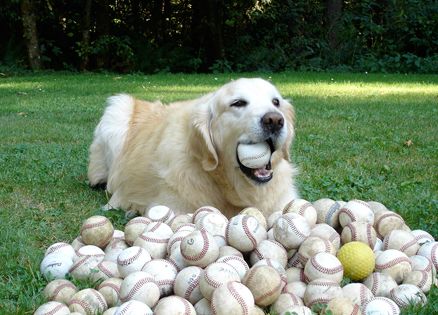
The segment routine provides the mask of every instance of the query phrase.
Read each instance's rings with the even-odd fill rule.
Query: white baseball
[[[181,248],[180,246],[174,248],[171,253],[166,259],[176,267],[178,272],[185,268],[189,266],[186,262],[184,258],[181,253]]]
[[[423,230],[416,229],[418,230],[412,230],[411,233],[415,238],[420,246],[428,242],[435,242],[435,240],[431,234]]]
[[[115,315],[117,310],[118,310],[118,307],[116,306],[114,307],[108,308],[104,313],[103,311],[102,315]],[[73,312],[73,313],[70,314],[72,315],[82,315],[82,314],[77,312]]]
[[[146,210],[144,216],[150,219],[155,222],[163,222],[168,224],[175,216],[175,215],[174,211],[170,208],[166,206],[162,205],[156,205]]]
[[[299,248],[296,254],[296,259],[302,264],[297,267],[304,267],[309,259],[314,256],[318,253],[324,252],[329,254],[336,255],[336,250],[333,244],[329,240],[324,239],[318,237],[310,236],[305,239]]]
[[[288,282],[284,288],[282,289],[282,293],[292,293],[298,297],[302,299],[303,299],[304,295],[307,285],[305,282],[299,281],[291,281],[293,282]]]
[[[214,290],[211,301],[211,307],[213,314],[218,315],[228,315],[232,314],[239,315],[246,315],[251,313],[254,307],[254,298],[250,290],[244,285],[242,283],[231,281],[221,286]]]
[[[116,311],[114,315],[153,315],[153,313],[150,307],[144,303],[135,300],[131,300],[131,301],[126,302],[119,306]]]
[[[105,255],[104,260],[109,261],[111,261],[117,263],[117,258],[121,252],[125,249],[129,247],[127,243],[123,240],[119,239],[113,239],[107,246],[105,249]]]
[[[70,268],[69,272],[74,279],[79,280],[89,280],[92,274],[92,271],[96,268],[99,263],[103,261],[104,256],[100,255],[79,255],[75,258],[74,263]]]
[[[147,273],[142,271],[138,271],[130,274],[124,279],[121,285],[120,290],[120,299],[122,303],[132,300],[136,300],[144,303],[152,308],[156,305],[160,297],[160,291],[158,286],[154,280],[153,276]]]
[[[57,279],[48,283],[44,289],[43,294],[48,301],[54,301],[66,304],[70,301],[71,297],[78,291],[77,287],[69,281],[64,279]]]
[[[124,278],[130,274],[134,272],[140,271],[145,264],[151,260],[151,257],[148,252],[144,249],[138,246],[133,246],[126,249],[121,252],[117,259],[118,270],[121,278]]]
[[[326,304],[334,298],[343,296],[343,292],[338,282],[336,282],[328,279],[320,278],[312,281],[308,283],[306,289],[303,300],[305,305],[310,308],[317,303],[322,303]]]
[[[265,142],[259,142],[261,143],[249,144],[239,144],[237,148],[237,153],[240,163],[246,167],[254,169],[256,168],[260,168],[268,164],[270,160],[271,156],[271,151],[269,145]]]
[[[200,279],[200,290],[202,294],[206,299],[211,300],[212,295],[214,290],[220,286],[226,283],[231,281],[235,281],[240,282],[240,277],[236,270],[230,265],[226,263],[221,262],[219,263],[213,263],[208,266],[204,271]]]
[[[311,229],[306,219],[302,216],[298,214],[294,213],[287,213],[278,218],[276,222],[273,227],[273,229],[275,240],[282,244],[287,250],[294,248],[298,248],[301,244],[310,234]]]
[[[343,202],[336,201],[328,198],[323,198],[313,202],[313,205],[316,210],[317,214],[317,224],[323,223],[327,224],[336,229],[339,227],[339,212],[343,203]]]
[[[233,255],[228,255],[230,256],[225,256],[218,258],[216,262],[221,262],[226,263],[230,265],[236,270],[239,275],[240,279],[242,280],[246,273],[249,269],[249,267],[245,260],[242,257]]]
[[[405,223],[402,217],[398,214],[392,211],[383,211],[376,213],[375,217],[374,226],[378,236],[383,239],[389,232],[393,230],[400,229],[404,226]]]
[[[75,250],[72,245],[69,244],[64,242],[58,242],[49,246],[46,251],[44,256],[54,253],[60,254],[68,257],[73,260],[75,256],[76,255]]]
[[[219,248],[219,256],[218,258],[225,256],[229,256],[231,255],[236,256],[243,257],[243,254],[239,251],[233,247],[231,246],[226,245]]]
[[[269,216],[267,220],[267,229],[271,229],[278,218],[282,216],[282,211],[276,211],[269,215]]]
[[[429,242],[422,245],[419,249],[417,254],[428,258],[432,261],[432,263],[437,271],[438,271],[438,242],[434,241],[436,242]]]
[[[96,246],[92,245],[85,245],[76,250],[76,256],[74,260],[77,258],[81,258],[83,257],[90,256],[98,258],[102,258],[100,259],[103,260],[105,253],[102,249]]]
[[[111,278],[104,280],[97,288],[97,289],[102,295],[107,303],[108,307],[112,307],[120,304],[120,296],[119,294],[121,286],[123,280],[119,278]]]
[[[154,315],[162,315],[177,314],[192,315],[196,315],[196,311],[191,303],[185,299],[181,297],[173,295],[160,299],[158,303],[154,309]]]
[[[256,218],[261,225],[267,230],[267,221],[264,214],[258,209],[254,207],[246,207],[248,208],[244,208],[239,214],[250,215]]]
[[[286,267],[287,261],[287,252],[285,248],[278,242],[274,240],[263,240],[258,244],[257,248],[252,251],[250,255],[250,263],[253,265],[259,261],[263,259],[268,258],[276,260],[281,263],[282,267]]]
[[[155,281],[160,289],[160,296],[163,297],[172,294],[173,290],[174,283],[177,273],[177,268],[170,262],[164,259],[153,259],[145,264],[142,269],[142,271],[146,272],[153,276]]]
[[[213,311],[211,309],[211,305],[210,301],[204,298],[203,298],[195,304],[194,307],[197,315],[213,315]]]
[[[103,248],[109,243],[113,236],[114,228],[112,224],[108,218],[101,216],[96,215],[86,219],[83,223],[80,232],[82,241],[88,245],[94,245]]]
[[[292,267],[288,268],[286,270],[287,283],[293,282],[296,281],[300,281],[305,282],[306,280],[304,273],[304,268]]]
[[[417,304],[424,305],[427,303],[427,299],[425,295],[421,290],[421,289],[416,286],[412,284],[402,284],[390,291],[390,297],[400,308],[404,308],[412,304],[416,305]]]
[[[94,268],[91,271],[90,279],[95,282],[101,281],[104,280],[111,278],[119,278],[120,274],[118,270],[118,264],[112,261],[107,261],[103,260]]]
[[[150,255],[154,259],[161,259],[166,257],[167,251],[167,247],[170,237],[173,232],[169,234],[164,235],[156,232],[150,231],[145,231],[134,241],[133,245],[138,246],[146,250]],[[171,232],[170,228],[169,229]]]
[[[218,209],[214,207],[210,206],[205,206],[198,208],[193,214],[193,223],[196,223],[203,216],[209,213],[220,213],[222,212]]]
[[[167,254],[171,254],[172,251],[176,248],[180,247],[180,244],[184,237],[185,237],[191,233],[193,231],[187,230],[182,230],[175,232],[169,239],[169,240],[167,244]]]
[[[230,245],[242,252],[249,252],[255,249],[259,243],[263,240],[267,238],[267,234],[265,229],[258,221],[255,217],[246,215],[239,214],[239,215],[232,217],[229,221],[226,231],[226,239],[229,245]]]
[[[339,221],[341,226],[344,227],[348,224],[355,221],[364,221],[373,225],[374,223],[374,213],[366,202],[358,199],[349,201],[340,209],[339,214]]]
[[[342,314],[355,315],[359,315],[360,313],[360,306],[351,301],[352,300],[346,297],[335,297],[329,302],[328,302],[326,310],[330,310],[333,314]]]
[[[424,271],[429,273],[434,276],[436,271],[434,266],[433,265],[431,260],[427,257],[419,255],[415,255],[410,257],[409,258],[411,262],[412,270]]]
[[[186,214],[179,214],[181,215],[176,215],[169,223],[169,225],[174,232],[183,225],[188,223],[192,223],[192,217]]]
[[[275,314],[280,314],[286,311],[290,308],[294,306],[303,306],[304,304],[301,298],[296,295],[292,293],[281,293],[275,302],[271,305],[270,310],[276,312]]]
[[[203,229],[207,230],[215,239],[219,247],[226,245],[225,237],[226,229],[228,224],[228,220],[223,214],[219,213],[208,213],[197,220],[195,224],[196,228],[200,230]]]
[[[398,284],[402,283],[404,278],[407,273],[411,272],[412,269],[410,261],[407,255],[400,251],[393,249],[389,249],[380,253],[376,258],[375,267],[375,271],[390,275]]]
[[[409,257],[415,255],[420,247],[415,238],[411,233],[403,230],[392,230],[387,234],[383,240],[383,250],[391,249],[395,249],[400,251],[404,253]]]
[[[374,272],[363,280],[363,284],[375,295],[373,296],[389,297],[389,294],[392,289],[398,286],[396,282],[390,275],[379,272]]]
[[[81,247],[85,246],[85,245],[82,240],[80,236],[76,237],[72,242],[71,245],[74,249],[76,251]]]
[[[432,286],[433,282],[433,278],[431,274],[427,272],[423,271],[415,270],[407,274],[404,279],[403,284],[410,284],[414,285],[420,289],[421,289],[423,293],[428,293]]]
[[[129,245],[133,245],[134,241],[145,231],[149,223],[153,222],[148,218],[141,216],[131,219],[125,226],[125,230],[124,228],[125,236],[125,242]]]
[[[355,304],[361,306],[365,305],[368,301],[374,298],[374,294],[372,292],[368,287],[361,283],[349,283],[342,288],[343,294],[343,296],[349,299]]]
[[[70,314],[70,310],[69,309],[65,304],[58,302],[54,301],[50,301],[38,307],[39,308],[35,311],[34,315],[65,315]]]
[[[367,201],[368,204],[372,211],[376,214],[383,211],[388,211],[387,207],[381,203],[380,202],[372,201]]]
[[[304,274],[308,283],[319,278],[323,278],[339,283],[342,281],[343,275],[343,267],[341,263],[337,257],[329,253],[321,252],[314,256],[309,259],[305,265],[304,270]]]
[[[339,250],[341,242],[340,237],[340,236],[334,228],[329,225],[324,223],[319,223],[321,224],[316,224],[312,229],[309,236],[315,236],[328,240],[333,243],[334,247],[335,247],[336,251]]]
[[[243,280],[243,284],[249,288],[252,293],[254,297],[255,303],[259,306],[264,307],[269,305],[276,301],[281,293],[281,290],[283,286],[282,280],[279,273],[272,267],[263,265],[261,266],[255,266],[250,269],[245,276]]]
[[[262,266],[269,266],[275,269],[280,276],[282,284],[281,287],[282,290],[285,285],[286,285],[287,281],[287,276],[285,268],[281,265],[281,263],[276,260],[275,260],[267,258],[259,261],[251,267]]]
[[[362,242],[368,245],[373,249],[375,245],[377,239],[376,232],[372,224],[362,221],[354,221],[344,226],[341,233],[341,240],[344,245],[349,242],[356,241]]]
[[[199,284],[203,269],[197,266],[190,266],[181,270],[177,275],[175,279],[174,286],[174,291],[175,295],[182,297],[186,299],[194,305],[203,298],[203,296],[200,290],[200,284]]]
[[[366,315],[384,314],[391,315],[398,315],[400,314],[400,310],[398,306],[395,302],[388,298],[384,297],[375,297],[366,304],[362,309],[363,314]]]
[[[83,290],[82,290],[73,295],[69,303],[69,308],[71,312],[79,312],[83,314],[87,314],[102,313],[108,308],[107,304],[104,298],[101,293],[94,289],[88,288]]]
[[[48,280],[55,279],[62,279],[66,276],[70,269],[74,265],[72,259],[66,255],[53,253],[45,256],[40,265],[40,271],[43,276]]]
[[[208,231],[204,230],[195,230],[184,238],[183,239],[180,244],[181,254],[185,262],[189,265],[193,265],[201,267],[205,267],[207,266],[216,260],[219,254],[219,249],[217,244],[214,238]]]
[[[317,220],[317,212],[313,205],[309,201],[302,199],[295,199],[286,204],[286,205],[283,210],[283,214],[290,213],[296,213],[304,217],[307,221],[310,227],[312,227],[316,224]]]

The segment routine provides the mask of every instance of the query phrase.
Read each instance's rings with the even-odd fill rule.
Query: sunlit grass
[[[284,96],[292,100],[296,111],[296,139],[292,148],[292,156],[300,171],[298,183],[302,197],[312,201],[324,197],[347,200],[355,198],[380,201],[401,214],[412,229],[423,228],[438,237],[438,98],[438,76],[400,75],[307,73],[194,75],[153,75],[75,74],[59,73],[0,78],[0,262],[0,314],[30,314],[43,302],[41,291],[45,284],[38,271],[44,248],[57,241],[72,241],[78,234],[82,220],[95,213],[106,200],[104,192],[91,190],[86,181],[88,150],[94,128],[102,113],[105,99],[112,94],[124,92],[142,98],[167,102],[198,97],[233,79],[260,76],[275,83]],[[423,314],[433,314],[438,304],[435,292]],[[120,226],[124,223],[119,215],[111,214]]]

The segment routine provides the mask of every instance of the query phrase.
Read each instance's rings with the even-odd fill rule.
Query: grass
[[[293,159],[300,169],[298,184],[303,198],[313,201],[323,197],[347,200],[355,198],[378,201],[401,214],[412,229],[424,229],[438,239],[438,76],[412,75],[285,73],[274,74],[174,75],[134,75],[53,73],[0,78],[0,314],[30,314],[44,301],[41,292],[46,283],[39,273],[39,264],[47,247],[58,240],[70,242],[78,235],[81,221],[99,211],[99,207],[105,203],[106,197],[102,191],[91,190],[87,185],[86,175],[88,146],[91,142],[93,129],[102,113],[105,98],[115,93],[126,92],[142,98],[170,101],[193,98],[213,90],[231,79],[243,76],[260,76],[273,80],[284,96],[293,100],[297,114],[296,139],[292,148]],[[421,309],[408,309],[405,313],[432,314],[438,311],[438,296],[436,288],[430,295],[428,306]],[[111,213],[112,219],[120,229],[125,221],[121,213]]]

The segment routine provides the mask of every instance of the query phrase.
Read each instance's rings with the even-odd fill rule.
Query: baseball
[[[292,267],[291,267],[287,269],[286,270],[287,283],[293,282],[296,281],[300,281],[305,282],[304,268]]]
[[[411,262],[412,270],[424,271],[431,274],[432,275],[434,275],[436,270],[432,263],[432,261],[428,258],[424,256],[419,255],[415,255],[410,257],[409,258]]]
[[[83,314],[87,314],[102,313],[108,308],[105,300],[101,293],[94,289],[88,288],[75,293],[72,297],[69,303],[69,308],[71,312],[78,312]]]
[[[337,282],[327,279],[320,278],[312,281],[307,285],[303,300],[305,305],[310,308],[317,303],[322,303],[326,304],[334,298],[338,297],[342,297],[343,292],[340,286]]]
[[[319,223],[321,224],[317,224],[311,229],[309,237],[310,236],[315,236],[324,239],[329,240],[334,246],[336,250],[336,251],[340,249],[341,241],[340,236],[335,229],[327,224],[323,223]]]
[[[435,242],[435,240],[432,235],[427,232],[423,230],[412,230],[411,233],[417,241],[417,242],[420,246],[428,242]]]
[[[435,268],[435,270],[438,270],[438,242],[434,241],[436,242],[429,242],[422,245],[419,249],[417,253],[418,255],[423,256],[428,258],[432,261],[433,265]]]
[[[355,221],[363,221],[372,224],[374,223],[374,213],[366,202],[361,200],[351,200],[346,203],[339,211],[339,221],[341,226],[344,227],[348,224]]]
[[[389,249],[380,253],[377,257],[375,263],[375,271],[390,275],[399,285],[403,280],[407,273],[412,271],[411,264],[408,256],[400,251],[393,249]]]
[[[375,215],[380,212],[384,211],[388,211],[387,207],[381,203],[380,202],[372,201],[367,201],[368,204],[371,209],[374,213]]]
[[[239,256],[231,255],[229,256],[225,256],[218,258],[216,262],[221,262],[226,263],[230,265],[236,270],[239,275],[240,279],[242,280],[246,273],[249,269],[249,267],[245,260],[241,257]]]
[[[250,290],[244,285],[238,282],[230,281],[214,290],[211,301],[211,307],[213,314],[218,315],[228,315],[232,314],[239,315],[246,315],[251,313],[254,306],[254,298]]]
[[[275,211],[268,217],[267,222],[267,228],[270,229],[272,228],[274,224],[277,220],[277,219],[283,215],[282,211]]]
[[[103,261],[104,255],[99,254],[93,255],[94,254],[88,255],[79,254],[75,259],[73,264],[70,269],[69,272],[74,279],[79,280],[89,280],[92,274],[92,270],[94,270],[99,263]],[[81,248],[85,248],[86,246]]]
[[[239,215],[232,217],[229,221],[226,231],[226,239],[229,245],[230,245],[242,252],[249,252],[255,249],[261,241],[267,238],[267,233],[263,226],[260,224],[256,218],[252,216],[239,214]]]
[[[339,227],[339,212],[343,203],[327,198],[323,198],[313,202],[313,205],[316,210],[317,214],[317,223],[323,223],[327,224],[335,229]]]
[[[46,251],[44,256],[55,253],[58,254],[68,257],[73,260],[74,259],[76,255],[75,250],[70,244],[63,242],[58,242],[49,246]]]
[[[121,286],[123,280],[119,278],[111,278],[104,280],[97,288],[97,289],[102,295],[107,303],[108,307],[112,307],[120,304],[120,298],[119,294]]]
[[[142,271],[146,272],[153,276],[155,281],[160,289],[160,296],[163,297],[172,294],[173,290],[174,283],[177,273],[177,268],[170,262],[164,259],[153,259],[145,264],[142,269]]]
[[[149,223],[153,222],[148,218],[140,216],[141,217],[136,217],[130,220],[125,226],[125,231],[124,229],[125,237],[125,241],[127,244],[132,246],[134,242],[146,229]]]
[[[360,310],[360,306],[351,301],[352,300],[346,297],[334,297],[327,305],[326,311],[327,310],[331,310],[332,314],[341,315],[357,315],[361,314]]]
[[[167,247],[170,237],[173,233],[165,235],[156,232],[148,231],[144,231],[134,242],[133,246],[138,246],[146,250],[150,255],[154,259],[162,259],[166,257],[167,251]],[[171,232],[170,228],[169,229]]]
[[[96,282],[104,280],[111,278],[119,278],[120,276],[117,263],[110,261],[108,261],[102,260],[96,267],[91,270],[90,279],[94,282]]]
[[[214,207],[210,206],[205,206],[198,208],[193,214],[193,218],[192,222],[196,224],[197,221],[205,215],[209,213],[217,213],[221,214],[222,212],[218,209]]]
[[[394,315],[398,315],[400,314],[400,310],[398,306],[395,302],[388,298],[384,297],[376,297],[372,299],[362,308],[363,315],[368,315],[381,314]]]
[[[303,299],[305,290],[306,290],[307,285],[305,282],[299,281],[291,281],[293,282],[288,282],[282,290],[282,293],[292,293],[298,297],[302,299]]]
[[[44,289],[43,294],[48,301],[54,301],[66,304],[70,301],[71,298],[78,290],[74,284],[67,280],[63,279],[57,279],[48,283]]]
[[[379,272],[374,272],[364,279],[363,284],[375,295],[373,296],[389,297],[389,294],[392,289],[398,286],[396,282],[390,275]]]
[[[121,285],[120,290],[120,299],[122,303],[132,300],[136,300],[144,303],[153,309],[160,297],[160,291],[158,286],[151,275],[147,273],[142,271],[138,271],[130,274],[124,279]]]
[[[383,250],[391,249],[395,249],[400,251],[404,253],[409,257],[415,255],[420,247],[415,238],[411,233],[403,230],[392,230],[387,234],[383,240]]]
[[[192,217],[186,214],[179,214],[181,215],[176,215],[169,223],[170,228],[171,226],[172,231],[176,232],[181,226],[185,224],[192,223]]]
[[[132,246],[122,251],[119,255],[117,259],[117,264],[119,273],[122,279],[134,272],[140,271],[143,266],[148,262],[151,261],[151,257],[148,252],[144,249],[138,246]]]
[[[376,232],[372,225],[369,223],[361,221],[356,221],[348,224],[342,229],[341,238],[342,243],[345,244],[349,242],[356,241],[362,242],[368,245],[372,250],[374,248],[377,239]]]
[[[254,266],[247,272],[243,280],[243,284],[250,289],[253,295],[255,300],[255,304],[259,306],[264,307],[269,305],[276,301],[281,293],[282,285],[282,281],[280,276],[278,272],[273,267],[267,266]]]
[[[144,303],[135,300],[131,300],[131,301],[126,302],[119,306],[114,314],[115,315],[153,315],[151,308]]]
[[[374,254],[372,250],[367,244],[360,242],[350,242],[342,246],[340,250],[338,251],[337,256],[343,267],[345,276],[353,280],[361,280],[365,278],[370,275],[373,271],[375,267],[375,261]]]
[[[175,247],[167,258],[167,260],[171,263],[176,267],[178,272],[184,268],[189,266],[186,262],[184,258],[181,253],[181,247],[179,246],[180,247]]]
[[[203,298],[195,304],[194,307],[197,315],[213,315],[211,308],[210,304],[211,305],[210,301],[204,298]]]
[[[73,261],[70,257],[66,255],[53,253],[45,256],[40,265],[40,271],[43,276],[48,280],[55,279],[61,279],[65,278],[70,269],[73,265]]]
[[[263,213],[258,209],[254,207],[249,207],[245,208],[239,213],[245,215],[250,215],[256,218],[260,224],[264,227],[265,230],[267,230],[267,221]]]
[[[351,283],[346,285],[342,288],[343,294],[343,296],[349,299],[355,304],[361,306],[365,305],[368,301],[375,297],[374,296],[374,295],[368,287],[361,283]]]
[[[286,311],[291,307],[296,306],[300,306],[304,305],[304,304],[301,298],[296,295],[292,293],[281,293],[277,299],[271,306],[270,308],[271,312],[276,312],[273,314],[280,314]]]
[[[414,285],[420,289],[425,293],[428,293],[433,283],[433,278],[431,274],[425,271],[413,270],[405,276],[403,283],[404,284],[410,284]]]
[[[304,270],[304,274],[308,283],[317,279],[322,278],[333,281],[337,283],[340,283],[343,277],[343,267],[339,259],[335,256],[329,253],[321,252],[310,258],[305,265]]]
[[[267,258],[259,261],[251,267],[262,266],[269,266],[275,269],[280,276],[282,282],[281,289],[286,285],[287,281],[287,276],[285,268],[276,260],[275,260]]]
[[[279,315],[283,315],[296,314],[303,315],[313,315],[314,313],[311,309],[305,306],[293,306],[289,308],[284,312]]]
[[[200,290],[202,294],[206,299],[211,300],[212,295],[214,290],[220,286],[226,283],[231,281],[235,281],[240,282],[240,277],[236,270],[230,265],[226,263],[220,262],[210,264],[204,271],[201,276],[200,281]]]
[[[109,243],[112,238],[114,232],[114,228],[112,224],[109,219],[103,216],[92,216],[84,221],[81,228],[80,232],[81,238],[84,243],[88,245],[94,245],[103,248]]]
[[[228,224],[228,220],[223,214],[217,213],[208,213],[197,220],[196,225],[195,223],[196,228],[200,230],[204,229],[208,231],[215,239],[217,243],[218,247],[226,245],[225,237],[226,229]]]
[[[154,309],[154,315],[162,315],[177,314],[192,315],[196,315],[196,311],[191,303],[185,299],[181,297],[174,295],[160,299],[158,303]]]
[[[299,261],[299,265],[296,267],[301,267],[303,268],[309,259],[318,253],[322,252],[329,253],[334,255],[336,254],[336,250],[333,244],[329,240],[319,238],[319,237],[310,236],[305,239],[299,248],[297,253],[295,254],[296,256],[297,264]]]
[[[283,246],[278,242],[274,240],[262,240],[255,249],[251,252],[250,257],[250,262],[252,266],[259,261],[263,259],[268,258],[276,260],[285,268],[288,260],[287,257],[287,252]]]
[[[185,237],[191,233],[193,231],[187,230],[176,231],[170,238],[167,244],[167,254],[171,254],[175,249],[176,248],[180,247],[180,244],[184,237]]]
[[[427,299],[424,293],[419,288],[414,285],[410,284],[402,284],[390,291],[390,297],[400,308],[404,308],[412,304],[419,304],[423,305],[427,303]]]
[[[207,266],[216,260],[219,254],[219,249],[217,244],[214,238],[210,233],[205,230],[196,230],[191,233],[182,239],[180,246],[181,254],[183,258],[187,265],[191,265],[198,266],[203,268]]]
[[[104,260],[109,261],[111,261],[117,263],[117,258],[120,253],[125,249],[129,247],[127,243],[123,240],[119,239],[114,239],[106,246],[105,251],[105,255]]]
[[[271,151],[269,146],[267,142],[259,142],[261,143],[249,144],[239,144],[237,148],[237,155],[239,160],[241,164],[248,168],[254,169],[261,168],[268,164],[270,160],[271,156]]]
[[[175,215],[174,211],[170,208],[166,206],[162,205],[156,205],[146,210],[144,216],[150,219],[154,222],[163,222],[167,224],[175,217]]]
[[[76,237],[72,242],[71,245],[76,252],[80,247],[86,246],[85,245],[82,240],[80,236]]]
[[[295,199],[286,204],[286,205],[283,210],[283,214],[290,213],[296,213],[304,217],[307,221],[310,227],[312,227],[316,224],[317,220],[317,212],[313,205],[309,202],[307,200],[301,199]]]
[[[184,298],[194,305],[203,298],[203,296],[200,290],[200,279],[203,272],[203,269],[197,266],[190,266],[181,270],[176,276],[173,289],[175,294],[176,295]]]
[[[382,239],[392,230],[401,229],[405,223],[402,217],[396,213],[388,210],[389,211],[383,211],[376,213],[375,217],[374,226],[378,236]]]
[[[231,255],[236,256],[243,257],[243,254],[239,251],[233,247],[231,246],[226,245],[221,247],[220,246],[219,252],[219,256],[218,258],[226,256],[230,256]]]
[[[65,304],[58,302],[54,301],[50,301],[38,307],[39,308],[35,311],[34,315],[65,315],[70,314],[70,310],[69,309]]]
[[[311,228],[306,219],[302,216],[298,214],[294,213],[287,213],[278,218],[276,222],[273,227],[273,229],[275,240],[282,244],[287,250],[299,247],[304,240],[310,235]]]

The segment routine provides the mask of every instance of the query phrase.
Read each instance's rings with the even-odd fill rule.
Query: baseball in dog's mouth
[[[248,163],[245,162],[246,166],[241,162],[245,159],[241,156],[239,156],[239,145],[236,151],[236,156],[240,169],[248,178],[252,180],[258,184],[263,184],[269,182],[273,177],[273,172],[271,162],[271,158],[272,154],[275,150],[274,144],[271,139],[269,139],[263,143],[257,144],[253,144],[259,147],[269,147],[269,151],[268,155],[270,156],[266,157],[267,162],[259,167],[257,164],[257,166],[249,167]],[[249,159],[257,158],[260,156],[251,157],[250,155]]]

